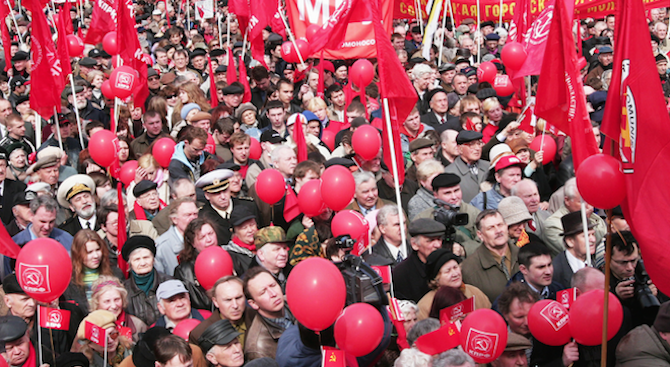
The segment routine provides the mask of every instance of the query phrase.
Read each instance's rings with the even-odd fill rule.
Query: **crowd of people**
[[[331,223],[335,213],[325,206],[316,217],[293,213],[295,197],[307,182],[320,178],[325,169],[339,164],[352,173],[356,189],[347,208],[369,220],[368,247],[360,256],[367,265],[392,268],[392,283],[385,283],[376,307],[388,321],[386,291],[393,291],[404,320],[387,329],[377,350],[357,360],[360,366],[475,366],[474,360],[459,347],[432,356],[416,346],[416,339],[441,327],[441,310],[474,297],[474,309],[495,309],[507,323],[509,334],[504,351],[490,366],[596,366],[601,364],[601,346],[584,346],[573,341],[563,346],[547,346],[532,336],[527,319],[531,306],[540,300],[556,298],[558,292],[575,287],[577,295],[605,287],[605,241],[608,225],[613,226],[610,289],[624,307],[624,323],[607,346],[607,366],[670,365],[670,305],[646,274],[637,243],[620,208],[615,208],[609,224],[603,211],[586,204],[588,228],[583,228],[569,136],[549,130],[540,119],[531,134],[522,128],[519,113],[526,103],[515,96],[499,96],[490,83],[478,81],[477,68],[481,62],[493,61],[500,75],[506,72],[499,55],[509,35],[505,25],[464,19],[460,25],[438,29],[429,59],[423,58],[423,30],[415,21],[395,20],[389,39],[410,80],[419,100],[399,129],[405,169],[396,197],[392,163],[382,160],[382,151],[369,160],[358,154],[351,139],[357,128],[369,124],[381,130],[383,122],[377,78],[362,91],[347,78],[353,60],[308,59],[299,65],[284,61],[281,49],[285,37],[264,28],[265,60],[253,60],[234,14],[226,21],[186,19],[187,11],[168,2],[135,2],[137,32],[142,49],[153,58],[146,83],[151,94],[143,105],[116,103],[100,90],[113,69],[111,56],[99,45],[86,45],[83,58],[72,58],[74,81],[62,94],[62,115],[40,118],[31,110],[30,97],[41,93],[31,87],[31,15],[18,2],[7,20],[11,32],[10,59],[0,61],[7,69],[0,77],[0,219],[19,247],[37,238],[54,238],[71,254],[73,278],[64,294],[50,305],[40,304],[20,287],[13,258],[3,257],[0,332],[2,355],[11,367],[60,367],[321,366],[323,346],[335,346],[331,327],[318,336],[297,321],[284,298],[290,271],[309,257],[321,257],[340,265],[352,259],[350,239],[332,234]],[[613,61],[615,16],[582,20],[576,32],[577,45],[587,61],[582,73],[593,130],[598,143]],[[119,166],[137,160],[134,178],[120,193],[109,170],[91,158],[89,139],[98,131],[113,128],[119,140]],[[661,7],[648,12],[651,43],[665,97],[670,97],[667,69],[669,47],[667,10]],[[233,259],[233,274],[218,279],[211,289],[204,289],[196,275],[196,258],[210,246],[221,246]],[[273,206],[262,201],[256,189],[259,174],[272,167],[282,175],[287,194]],[[38,328],[37,304],[70,310],[69,330]],[[76,33],[85,38],[92,22],[92,3],[69,9]],[[169,164],[161,165],[153,153],[154,144],[164,137],[177,143]],[[555,155],[546,159],[545,152],[531,149],[531,142],[540,133],[557,143]],[[87,332],[89,322],[107,331],[107,347],[95,343]],[[173,333],[186,319],[197,323],[186,339]],[[297,148],[301,140],[307,144],[307,159],[298,162]],[[244,68],[249,80],[228,81]],[[538,76],[528,80],[534,95]],[[219,3],[216,10],[226,15],[227,7]]]

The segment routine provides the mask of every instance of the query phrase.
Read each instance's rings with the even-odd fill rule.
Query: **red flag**
[[[391,283],[391,270],[390,266],[386,265],[388,266],[372,266],[370,267],[378,273],[382,279],[382,282],[387,284]]]
[[[670,119],[667,112],[660,82],[654,71],[655,60],[650,47],[650,36],[645,27],[643,2],[639,0],[624,0],[617,4],[614,65],[601,131],[615,143],[614,156],[622,161],[623,171],[626,177],[627,197],[621,205],[625,216],[640,247],[647,271],[655,285],[664,293],[670,292],[670,279],[667,275],[667,266],[670,256],[663,239],[670,231],[667,226],[658,225],[658,210],[670,204],[670,198],[667,194],[667,163],[670,159]],[[604,151],[609,154],[610,142],[608,138]]]
[[[303,123],[307,123],[306,119],[304,115],[298,113],[291,117],[295,117],[293,132],[292,136],[297,148],[297,158],[298,162],[306,161],[308,157],[307,147],[307,143],[303,129]]]
[[[533,106],[529,105],[523,109],[517,120],[521,122],[519,128],[520,129],[530,134],[534,134],[535,131],[536,119],[533,112]]]
[[[93,14],[92,12],[90,27],[86,35],[84,42],[87,44],[97,44],[101,42],[105,34],[116,31],[116,21],[117,16],[116,11],[117,5],[115,0],[97,0],[92,3],[94,3]]]
[[[215,79],[214,81],[215,76],[211,61],[211,59],[209,55],[207,55],[208,66],[209,70],[210,90],[210,103],[212,108],[214,108],[218,106],[218,96]]]
[[[123,246],[127,239],[126,224],[125,209],[124,202],[122,196],[122,186],[121,182],[117,182],[118,204],[118,214],[117,237],[117,248],[118,256],[117,263],[118,261],[118,266],[123,272],[125,276],[128,271],[128,264],[124,260],[121,255],[121,251]]]
[[[287,223],[291,222],[294,219],[300,214],[300,210],[298,204],[298,200],[296,194],[290,186],[286,186],[286,192],[284,204],[284,208],[283,212],[284,218]]]
[[[9,235],[5,226],[0,224],[0,254],[11,258],[16,259],[21,249],[13,240],[11,236]]]
[[[119,56],[123,61],[124,65],[128,65],[138,72],[139,76],[132,94],[135,107],[141,107],[144,112],[145,107],[144,103],[149,94],[147,82],[148,74],[147,70],[148,56],[143,53],[135,28],[135,19],[134,8],[132,0],[117,0],[117,44],[124,46],[119,48]]]
[[[448,322],[439,329],[421,336],[415,341],[415,344],[420,351],[430,355],[435,355],[456,347],[460,345],[460,332],[454,324]]]
[[[583,84],[577,64],[578,57],[576,53],[572,30],[572,18],[574,11],[574,3],[569,1],[558,1],[554,10],[547,41],[546,50],[541,72],[542,77],[538,86],[535,114],[539,117],[543,118],[571,137],[573,162],[576,171],[582,161],[591,155],[599,152],[592,129],[589,116],[587,112]]]
[[[59,15],[60,20],[57,25],[58,33],[58,42],[57,47],[58,55],[60,59],[63,70],[62,75],[62,81],[64,88],[67,84],[67,76],[72,73],[69,53],[68,48],[67,37],[67,32],[65,24],[65,18],[70,19],[69,11],[68,13],[62,11]]]
[[[88,321],[85,321],[85,338],[98,345],[104,347],[106,343],[106,330]]]
[[[346,33],[352,14],[357,12],[353,10],[359,2],[359,0],[343,0],[326,22],[321,26],[321,30],[315,34],[310,43],[310,51],[313,53],[323,50],[324,48],[336,50],[342,48]],[[379,18],[372,17],[376,20],[382,19],[379,11]],[[389,38],[386,33],[383,38]],[[380,33],[377,37],[382,37]]]
[[[345,352],[336,348],[327,346],[323,346],[322,349],[323,352],[322,357],[322,367],[346,367],[346,363]]]
[[[442,309],[439,314],[440,320],[443,326],[444,324],[454,322],[458,319],[474,311],[475,309],[474,296],[452,306]]]
[[[510,22],[510,26],[508,38],[509,42],[518,42],[522,41],[527,31],[530,26],[532,14],[530,8],[530,0],[517,0],[512,21]]]
[[[61,330],[65,331],[69,330],[70,316],[70,311],[47,307],[39,306],[39,319],[40,327],[45,328]]]
[[[252,58],[258,61],[263,65],[267,67],[264,60],[265,43],[262,37],[262,30],[267,26],[271,24],[273,17],[277,10],[276,1],[274,2],[275,6],[274,10],[272,6],[273,2],[265,0],[250,0],[250,8],[254,10],[253,15],[249,24],[249,32],[248,37],[251,48],[251,54]]]
[[[285,13],[284,9],[282,9],[282,1],[278,0],[276,8],[271,20],[270,21],[270,25],[273,32],[279,34],[284,40],[286,37],[286,30],[285,26],[281,17],[283,13]]]
[[[539,75],[543,64],[543,59],[545,52],[547,42],[546,42],[552,20],[554,9],[554,1],[551,0],[546,3],[547,5],[544,9],[526,30],[521,34],[520,29],[523,25],[523,20],[520,20],[515,31],[513,26],[510,30],[510,35],[515,32],[517,41],[523,44],[528,56],[520,70],[506,70],[513,81],[518,78],[529,75]],[[520,14],[515,11],[515,15]]]
[[[406,321],[405,317],[400,308],[398,299],[394,297],[390,297],[389,302],[389,312],[392,319],[398,321]]]
[[[2,38],[2,44],[6,46],[2,48],[4,48],[5,61],[5,66],[4,71],[7,71],[11,69],[12,65],[10,61],[11,59],[11,48],[8,46],[11,45],[11,39],[6,21],[5,21],[10,14],[9,9],[10,5],[13,9],[14,5],[8,0],[2,0],[0,6],[0,17],[3,21],[0,24],[0,30]]]
[[[405,174],[403,157],[399,132],[400,127],[417,103],[418,97],[399,60],[395,55],[395,52],[388,36],[381,23],[382,15],[377,1],[370,1],[366,3],[370,9],[375,30],[376,45],[378,60],[379,86],[382,98],[387,99],[389,115],[397,165],[399,183],[403,184]],[[387,165],[392,165],[390,145],[387,130],[388,126],[384,123],[383,136],[383,156]]]
[[[74,32],[72,20],[70,16],[71,4],[69,0],[65,0],[61,12],[63,12],[65,16],[60,20],[64,22],[64,26],[67,33],[65,34],[74,34]]]
[[[229,85],[238,80],[237,77],[237,73],[235,67],[234,57],[231,48],[228,48],[228,64],[226,74],[226,81]]]
[[[562,290],[556,293],[556,298],[557,302],[561,303],[566,309],[569,309],[573,302],[576,300],[577,296],[577,291],[576,293],[577,288],[571,288],[563,290]]]
[[[251,102],[251,91],[247,74],[246,66],[243,60],[241,54],[239,57],[239,65],[238,63],[239,71],[239,82],[243,85],[244,89],[243,103]]]
[[[38,92],[30,93],[30,105],[32,109],[42,116],[52,116],[55,107],[61,106],[61,93],[64,87],[63,80],[61,76],[63,72],[61,62],[56,52],[55,45],[51,37],[51,32],[48,25],[39,0],[29,0],[22,3],[33,13],[32,26],[32,54],[31,58],[32,64],[31,78],[32,84],[31,89]]]
[[[228,3],[229,8],[228,9],[231,14],[235,14],[239,25],[239,29],[243,32],[245,32],[249,25],[250,19],[250,12],[248,0],[230,0]]]

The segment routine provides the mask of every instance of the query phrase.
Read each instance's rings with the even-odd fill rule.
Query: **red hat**
[[[324,71],[328,71],[334,74],[335,72],[335,68],[332,62],[328,60],[323,60],[323,67]]]
[[[509,156],[504,156],[498,160],[498,161],[495,166],[495,171],[497,172],[500,170],[516,165],[523,169],[526,165],[526,164],[521,161],[517,156],[513,155],[507,155]]]

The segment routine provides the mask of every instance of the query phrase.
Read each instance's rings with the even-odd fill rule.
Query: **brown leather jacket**
[[[259,314],[256,314],[250,327],[247,332],[245,339],[245,360],[248,362],[255,359],[266,357],[275,358],[279,339],[284,332],[284,328],[269,321]]]

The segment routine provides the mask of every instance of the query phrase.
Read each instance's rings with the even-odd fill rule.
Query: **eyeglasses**
[[[473,141],[465,143],[462,144],[465,145],[466,145],[472,148],[477,147],[483,146],[484,144],[485,143],[481,140],[476,140],[478,141]]]
[[[158,81],[159,79],[159,77],[155,76],[151,76],[153,77],[149,77],[148,80],[149,81]]]
[[[167,99],[175,98],[179,96],[176,94],[171,95],[167,96]]]

